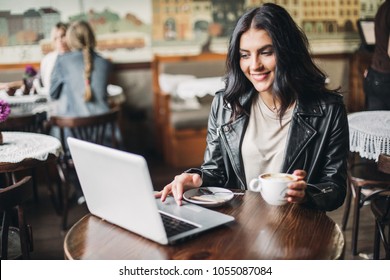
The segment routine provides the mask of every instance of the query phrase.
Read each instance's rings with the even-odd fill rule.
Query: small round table
[[[23,132],[2,132],[3,140],[3,144],[0,145],[0,173],[6,173],[7,184],[16,183],[17,181],[15,174],[15,172],[25,170],[33,169],[44,164],[55,163],[57,159],[63,151],[61,143],[57,138],[48,135],[35,133]],[[61,213],[62,195],[59,191],[59,200],[57,203],[55,198],[55,192],[49,181],[48,183],[49,191],[55,208],[58,213]],[[9,176],[11,176],[11,182],[9,182]]]
[[[51,105],[49,101],[49,97],[46,95],[35,94],[35,95],[10,96],[3,90],[0,90],[0,98],[6,101],[10,105],[11,109],[11,115],[21,115],[42,112],[51,112]]]
[[[354,113],[348,115],[349,128],[350,132],[350,152],[358,152],[361,157],[377,161],[380,153],[390,154],[390,111],[363,111]]]
[[[2,132],[3,138],[3,143],[0,147],[0,167],[8,165],[10,169],[14,168],[17,169],[17,166],[32,160],[42,161],[43,162],[47,160],[51,154],[57,157],[62,153],[62,146],[60,141],[56,138],[48,135],[35,133],[23,132]],[[5,171],[1,168],[0,168],[1,173]]]

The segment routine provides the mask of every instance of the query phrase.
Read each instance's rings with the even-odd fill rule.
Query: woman
[[[57,100],[54,115],[76,117],[89,116],[104,113],[109,111],[109,106],[107,100],[107,87],[109,75],[111,71],[111,65],[109,61],[103,58],[95,52],[96,40],[91,26],[86,21],[76,21],[71,24],[68,29],[66,35],[66,40],[68,45],[72,51],[59,56],[56,61],[51,77],[50,94],[51,98]],[[78,205],[84,203],[85,199],[76,176],[71,178],[75,186]],[[59,137],[59,131],[54,126],[51,130],[52,135]],[[65,138],[72,133],[66,130],[65,133]],[[67,146],[63,148],[68,152]]]
[[[364,74],[365,75],[363,83],[364,91],[366,98],[366,110],[390,110],[390,0],[386,0],[379,8],[375,17],[375,34],[376,44],[370,67]]]
[[[209,119],[206,151],[203,164],[200,169],[193,168],[178,176],[156,195],[164,201],[168,194],[172,194],[181,206],[183,193],[186,189],[204,186],[214,186],[246,189],[250,180],[265,172],[281,172],[292,173],[300,179],[296,182],[290,183],[286,201],[293,203],[299,203],[308,207],[328,211],[333,210],[342,205],[346,195],[347,157],[349,146],[349,136],[346,110],[338,90],[328,90],[325,86],[326,75],[313,63],[309,53],[307,38],[283,7],[268,3],[247,12],[240,18],[231,37],[228,50],[226,84],[224,91],[217,92],[213,102]]]
[[[66,23],[58,22],[53,28],[51,33],[51,37],[54,50],[43,57],[40,66],[40,76],[41,82],[44,88],[48,91],[50,88],[50,84],[51,74],[53,70],[57,57],[69,51],[69,48],[66,42],[66,33],[68,26]]]
[[[109,108],[107,101],[107,88],[108,80],[111,69],[111,65],[109,61],[103,58],[95,52],[96,40],[92,29],[88,23],[84,21],[77,21],[72,23],[67,31],[66,36],[67,43],[72,51],[59,56],[56,61],[51,77],[50,96],[54,99],[58,99],[58,107],[56,113],[57,115],[76,116],[87,116],[107,112]]]
[[[4,89],[8,91],[13,88],[21,88],[27,94],[31,91],[30,90],[38,92],[40,94],[47,94],[50,87],[50,80],[52,71],[56,60],[58,56],[64,53],[70,51],[66,43],[65,36],[68,25],[66,23],[58,22],[52,29],[51,33],[51,37],[52,43],[54,50],[45,55],[42,59],[40,65],[39,73],[37,76],[34,72],[29,75],[26,70],[25,74],[27,77],[31,81],[27,88],[23,88],[27,86],[23,80],[14,81],[6,83],[0,83],[0,89]],[[34,87],[31,89],[32,85]]]

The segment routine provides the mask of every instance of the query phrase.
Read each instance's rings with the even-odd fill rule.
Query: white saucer
[[[207,207],[216,207],[222,205],[227,202],[231,200],[234,196],[233,192],[229,190],[224,188],[214,187],[203,187],[201,188],[197,188],[186,191],[183,195],[184,200],[188,202],[196,204]],[[203,194],[199,189],[208,189],[215,194]]]

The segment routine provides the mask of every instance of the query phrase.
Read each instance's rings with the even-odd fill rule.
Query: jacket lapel
[[[242,165],[241,154],[240,147],[243,136],[243,131],[246,126],[248,118],[245,114],[231,124],[225,124],[221,126],[220,134],[222,138],[225,143],[225,146],[233,168],[235,172],[239,178],[246,178],[243,171],[244,169]]]
[[[282,172],[286,172],[288,173],[293,172],[294,164],[301,154],[303,153],[305,149],[314,138],[318,131],[310,124],[313,123],[312,117],[320,117],[324,114],[318,102],[304,102],[299,99],[297,105],[293,114],[292,120],[288,137],[284,160],[282,168]]]
[[[220,128],[220,135],[224,143],[234,171],[244,187],[246,185],[245,180],[245,176],[240,147],[243,138],[243,134],[246,128],[249,119],[247,115],[243,114],[231,124],[227,124],[231,116],[231,110],[228,106],[224,108],[225,113],[223,119],[224,123]],[[253,89],[249,92],[241,96],[240,102],[247,112],[249,112],[251,105],[251,101],[256,93]]]

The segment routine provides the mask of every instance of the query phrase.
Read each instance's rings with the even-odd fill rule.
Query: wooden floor
[[[50,200],[49,200],[46,186],[40,184],[39,189],[39,204],[31,200],[27,205],[27,218],[33,229],[34,250],[31,254],[31,259],[42,260],[59,260],[63,259],[63,243],[65,232],[60,231],[60,216],[56,215]],[[373,233],[374,227],[373,218],[370,212],[370,207],[366,206],[362,208],[361,223],[359,239],[359,251],[362,252],[361,256],[353,256],[350,249],[351,239],[351,230],[352,218],[349,222],[345,232],[346,248],[345,255],[345,259],[364,259],[364,255],[369,255],[372,253]],[[159,189],[172,180],[173,176],[181,170],[171,168],[164,165],[159,162],[149,162],[149,166],[152,177],[153,184]],[[85,204],[80,206],[74,202],[71,206],[69,217],[69,223],[72,224],[88,213]],[[337,223],[340,224],[343,212],[343,207],[327,214]]]

